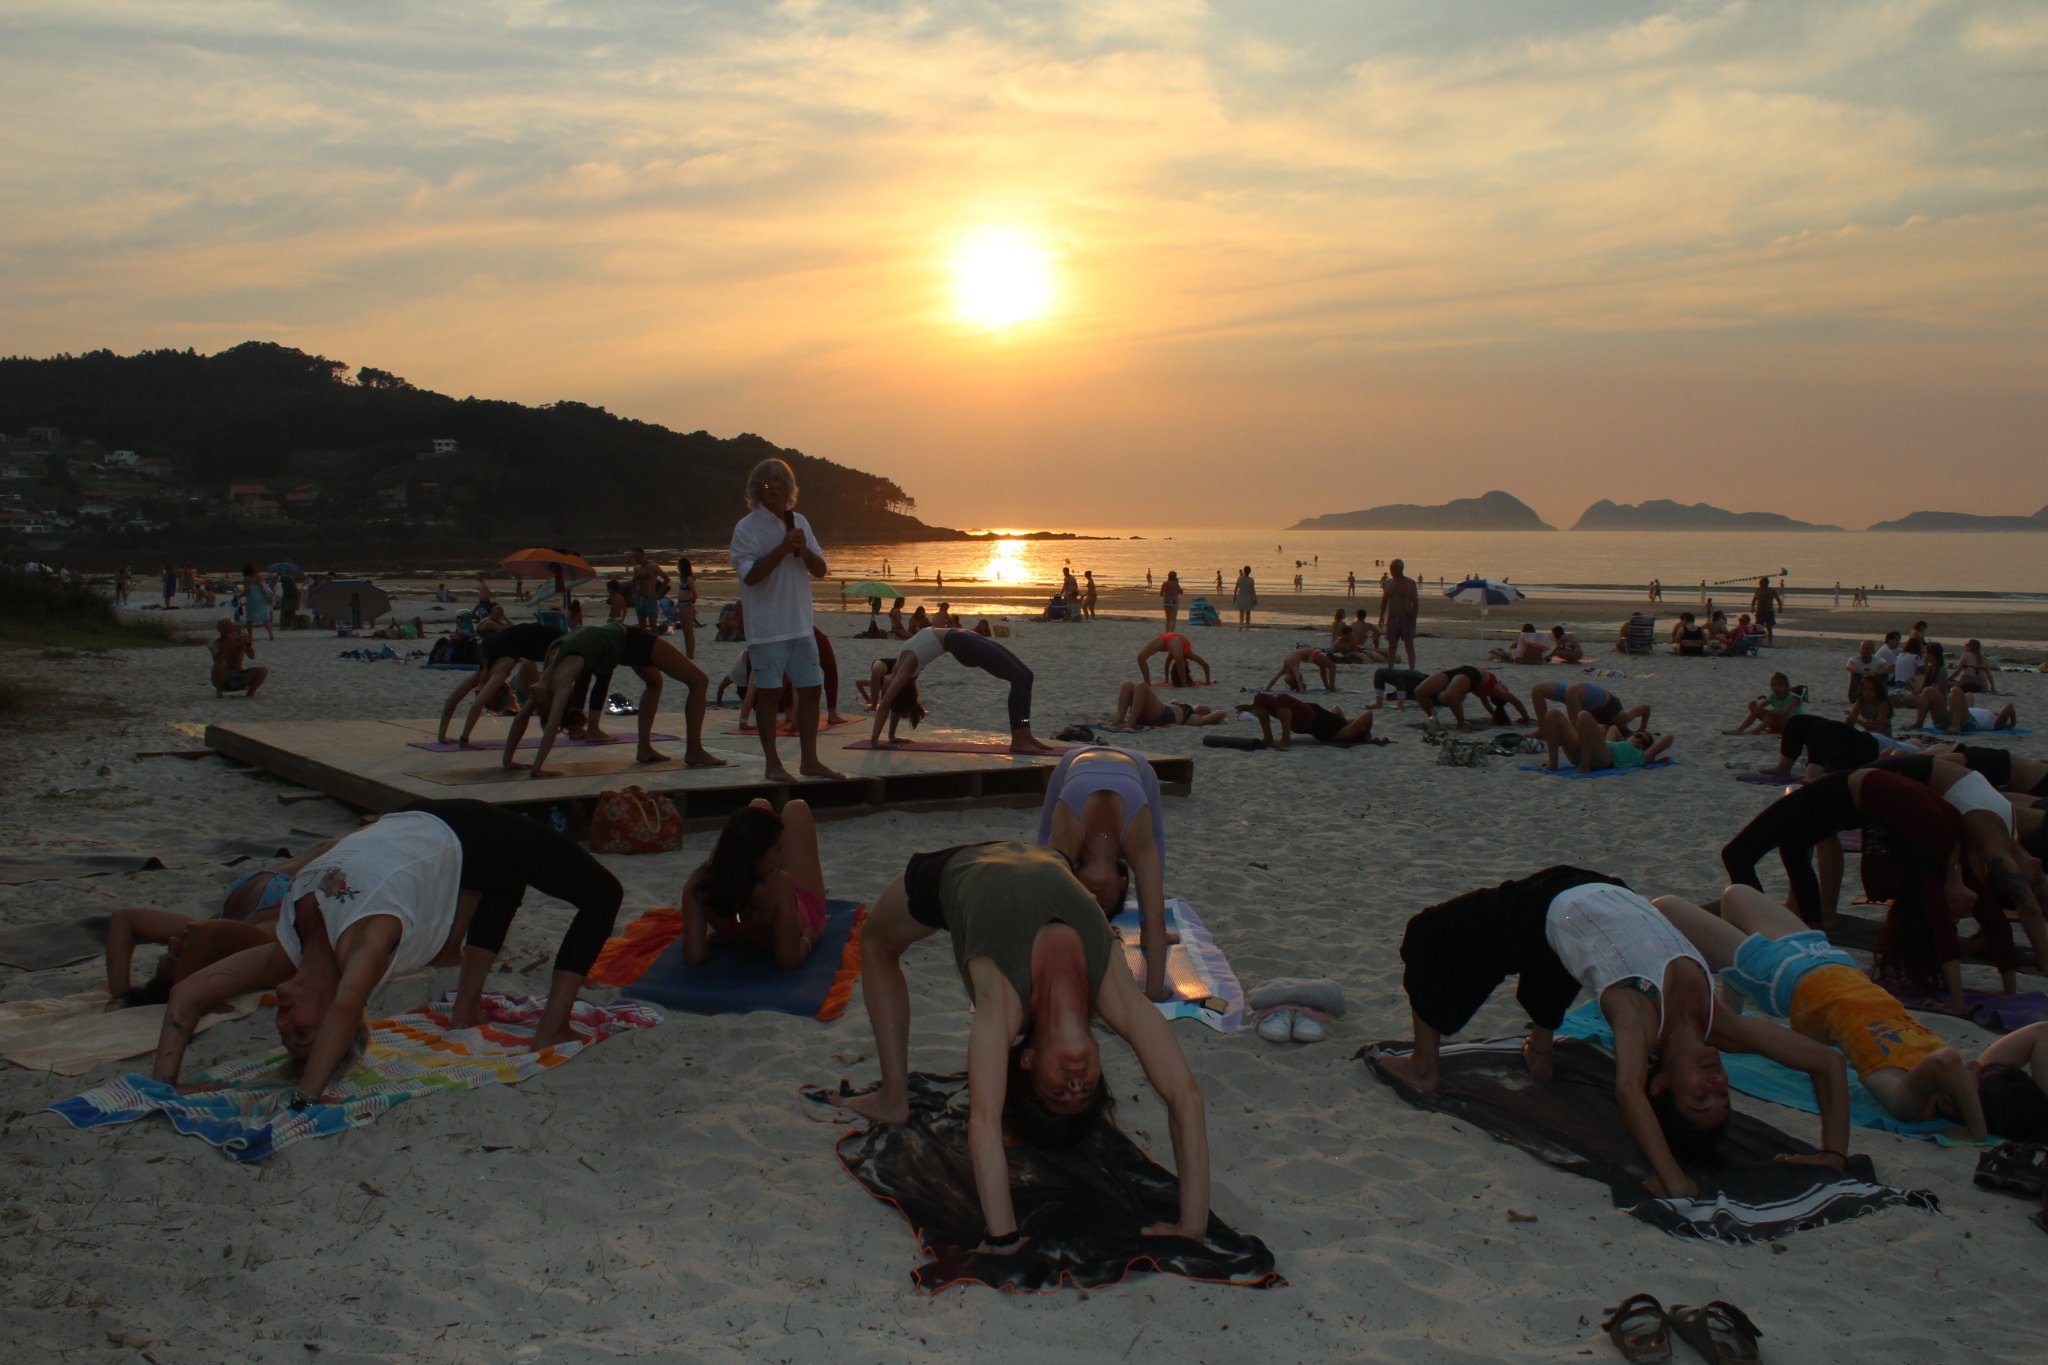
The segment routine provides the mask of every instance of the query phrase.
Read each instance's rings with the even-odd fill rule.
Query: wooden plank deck
[[[895,809],[939,809],[978,805],[1036,805],[1041,799],[1057,758],[1001,754],[849,749],[869,732],[865,724],[820,734],[820,757],[848,778],[777,785],[761,780],[763,761],[756,737],[720,733],[731,726],[715,715],[706,719],[705,746],[731,763],[726,768],[692,769],[680,763],[681,741],[656,743],[671,760],[646,766],[633,762],[632,718],[612,718],[626,742],[605,746],[556,747],[545,779],[503,769],[499,749],[437,753],[411,746],[410,740],[433,737],[433,719],[247,722],[207,726],[204,742],[214,751],[364,809],[382,813],[421,799],[465,797],[518,806],[564,806],[579,829],[597,795],[630,783],[669,797],[693,827],[715,823],[758,796],[779,802],[799,794],[823,817]],[[1193,759],[1185,756],[1147,755],[1168,794],[1186,795],[1192,785]],[[926,727],[920,739],[988,741],[994,736]],[[482,739],[502,739],[508,723],[495,717],[477,733]],[[796,767],[796,740],[784,737],[779,744],[786,767]],[[681,714],[659,718],[656,732],[680,732]]]

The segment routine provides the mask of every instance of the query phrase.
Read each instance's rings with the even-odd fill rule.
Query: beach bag
[[[1478,736],[1454,734],[1444,736],[1441,741],[1437,761],[1440,766],[1485,767],[1487,757],[1487,742]]]
[[[634,854],[680,850],[684,837],[683,821],[672,801],[631,785],[622,790],[606,790],[595,801],[589,829],[589,845],[594,852]]]

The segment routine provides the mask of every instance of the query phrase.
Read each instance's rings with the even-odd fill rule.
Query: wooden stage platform
[[[564,806],[579,829],[599,793],[631,784],[670,797],[689,824],[715,823],[756,797],[802,796],[822,816],[858,814],[884,808],[950,808],[980,804],[1035,805],[1041,800],[1057,757],[1015,756],[1005,753],[849,749],[870,730],[865,722],[820,734],[819,756],[847,779],[779,784],[762,781],[763,759],[756,736],[733,734],[738,712],[709,713],[704,745],[731,765],[723,768],[691,769],[681,764],[682,740],[655,742],[669,762],[634,764],[633,717],[611,718],[624,743],[555,748],[545,779],[502,768],[502,749],[435,752],[413,746],[434,739],[434,720],[252,722],[207,726],[204,739],[210,750],[380,814],[420,799],[465,797],[518,806]],[[1168,793],[1186,795],[1192,784],[1193,758],[1146,755]],[[994,736],[927,727],[917,733],[924,742],[994,741]],[[475,738],[503,740],[508,722],[493,717]],[[798,758],[795,738],[783,737],[779,747],[785,766],[794,772]],[[655,733],[681,733],[682,716],[661,715]],[[520,756],[529,762],[534,748],[525,745]]]

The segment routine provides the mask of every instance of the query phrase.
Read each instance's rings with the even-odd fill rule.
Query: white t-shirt
[[[400,937],[385,976],[429,966],[445,947],[457,915],[462,869],[462,848],[451,827],[426,811],[392,813],[345,839],[307,865],[296,875],[277,922],[277,941],[294,964],[301,962],[303,950],[295,920],[295,905],[302,896],[313,894],[321,911],[330,944],[338,944],[346,928],[371,916],[388,915],[399,921]]]
[[[1923,661],[1921,656],[1909,653],[1900,653],[1894,662],[1892,670],[1892,677],[1895,687],[1903,687],[1913,682],[1919,673]]]
[[[804,638],[813,632],[811,576],[801,558],[792,556],[781,560],[764,580],[754,584],[744,582],[754,565],[786,540],[788,528],[780,516],[765,508],[756,508],[736,524],[730,546],[730,561],[740,581],[747,643],[764,644]],[[805,518],[799,512],[794,519],[810,551],[822,558],[822,550]]]
[[[1871,671],[1888,670],[1892,667],[1898,656],[1898,651],[1888,644],[1880,644],[1874,652]]]

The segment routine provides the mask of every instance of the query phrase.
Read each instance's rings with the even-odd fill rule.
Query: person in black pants
[[[1789,777],[1803,751],[1811,764],[1827,773],[1845,772],[1871,764],[1877,760],[1883,749],[1879,740],[1868,732],[1829,718],[1801,713],[1790,718],[1782,732],[1779,759],[1775,767],[1759,770],[1768,776]]]

